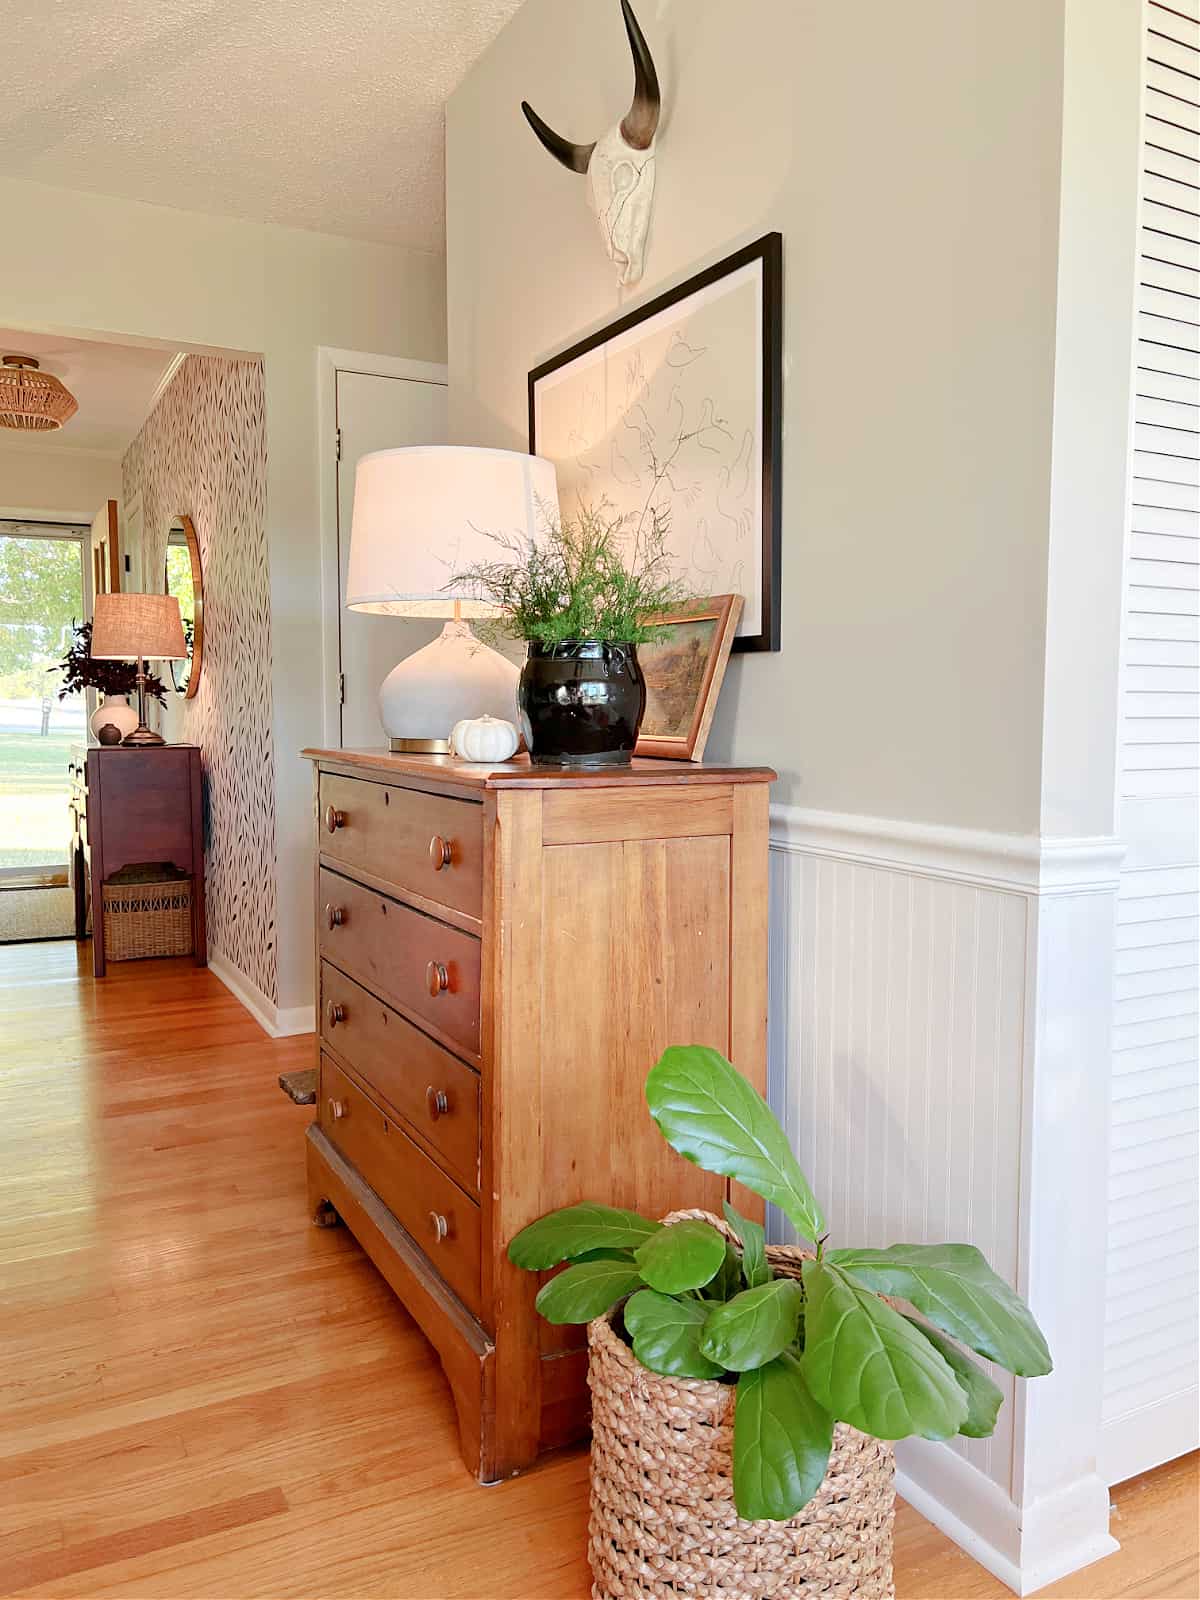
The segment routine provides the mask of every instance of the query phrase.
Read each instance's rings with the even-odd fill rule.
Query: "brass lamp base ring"
[[[139,725],[121,741],[124,746],[134,746],[139,747],[164,745],[166,741],[158,734],[144,725]]]
[[[391,753],[424,754],[450,754],[450,744],[448,739],[428,739],[389,737],[389,749]]]

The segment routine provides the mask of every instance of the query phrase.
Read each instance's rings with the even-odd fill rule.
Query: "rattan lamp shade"
[[[60,428],[75,415],[79,404],[57,377],[40,371],[37,360],[23,356],[5,356],[0,364],[0,426],[21,431],[47,431]]]
[[[96,595],[90,655],[97,659],[186,659],[187,652],[178,599],[170,595],[121,593]]]

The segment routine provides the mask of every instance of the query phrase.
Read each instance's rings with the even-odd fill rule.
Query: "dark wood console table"
[[[103,887],[106,880],[124,867],[149,863],[169,863],[192,877],[192,921],[194,961],[199,967],[207,964],[204,882],[204,850],[200,750],[191,744],[145,747],[104,746],[87,750],[84,762],[72,764],[72,807],[75,819],[75,915],[77,939],[85,935],[89,888],[92,914],[94,976],[105,977]]]

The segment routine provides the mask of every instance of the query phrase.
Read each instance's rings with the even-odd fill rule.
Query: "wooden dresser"
[[[507,1263],[506,1244],[522,1226],[555,1207],[590,1198],[658,1214],[685,1204],[719,1209],[728,1185],[668,1150],[643,1103],[644,1077],[667,1044],[702,1043],[720,1048],[761,1090],[765,1088],[767,960],[767,808],[772,772],[639,760],[626,772],[568,774],[515,762],[492,768],[440,757],[309,749],[316,776],[319,1051],[318,1114],[307,1135],[309,1199],[317,1223],[345,1221],[437,1350],[454,1394],[465,1461],[483,1483],[524,1469],[541,1451],[580,1436],[588,1427],[584,1329],[548,1327],[532,1308],[538,1280]],[[761,1216],[761,1202],[743,1190],[734,1199],[747,1214]]]

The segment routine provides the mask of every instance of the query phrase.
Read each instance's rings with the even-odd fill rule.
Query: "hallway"
[[[278,1072],[308,1064],[311,1038],[270,1041],[215,977],[184,962],[116,964],[102,986],[91,980],[86,946],[48,944],[0,947],[5,1043],[0,1062],[0,1306],[4,1358],[0,1392],[0,1592],[7,1596],[280,1597],[347,1596],[413,1600],[577,1600],[585,1594],[586,1453],[567,1452],[521,1480],[481,1491],[461,1467],[449,1396],[427,1345],[345,1230],[313,1230],[305,1214],[301,1133],[310,1113],[289,1103],[275,1086]],[[1196,1595],[1195,1457],[1117,1491],[1119,1555],[1046,1591],[1073,1600]],[[897,1593],[908,1600],[982,1600],[1009,1592],[903,1505],[898,1518]]]

